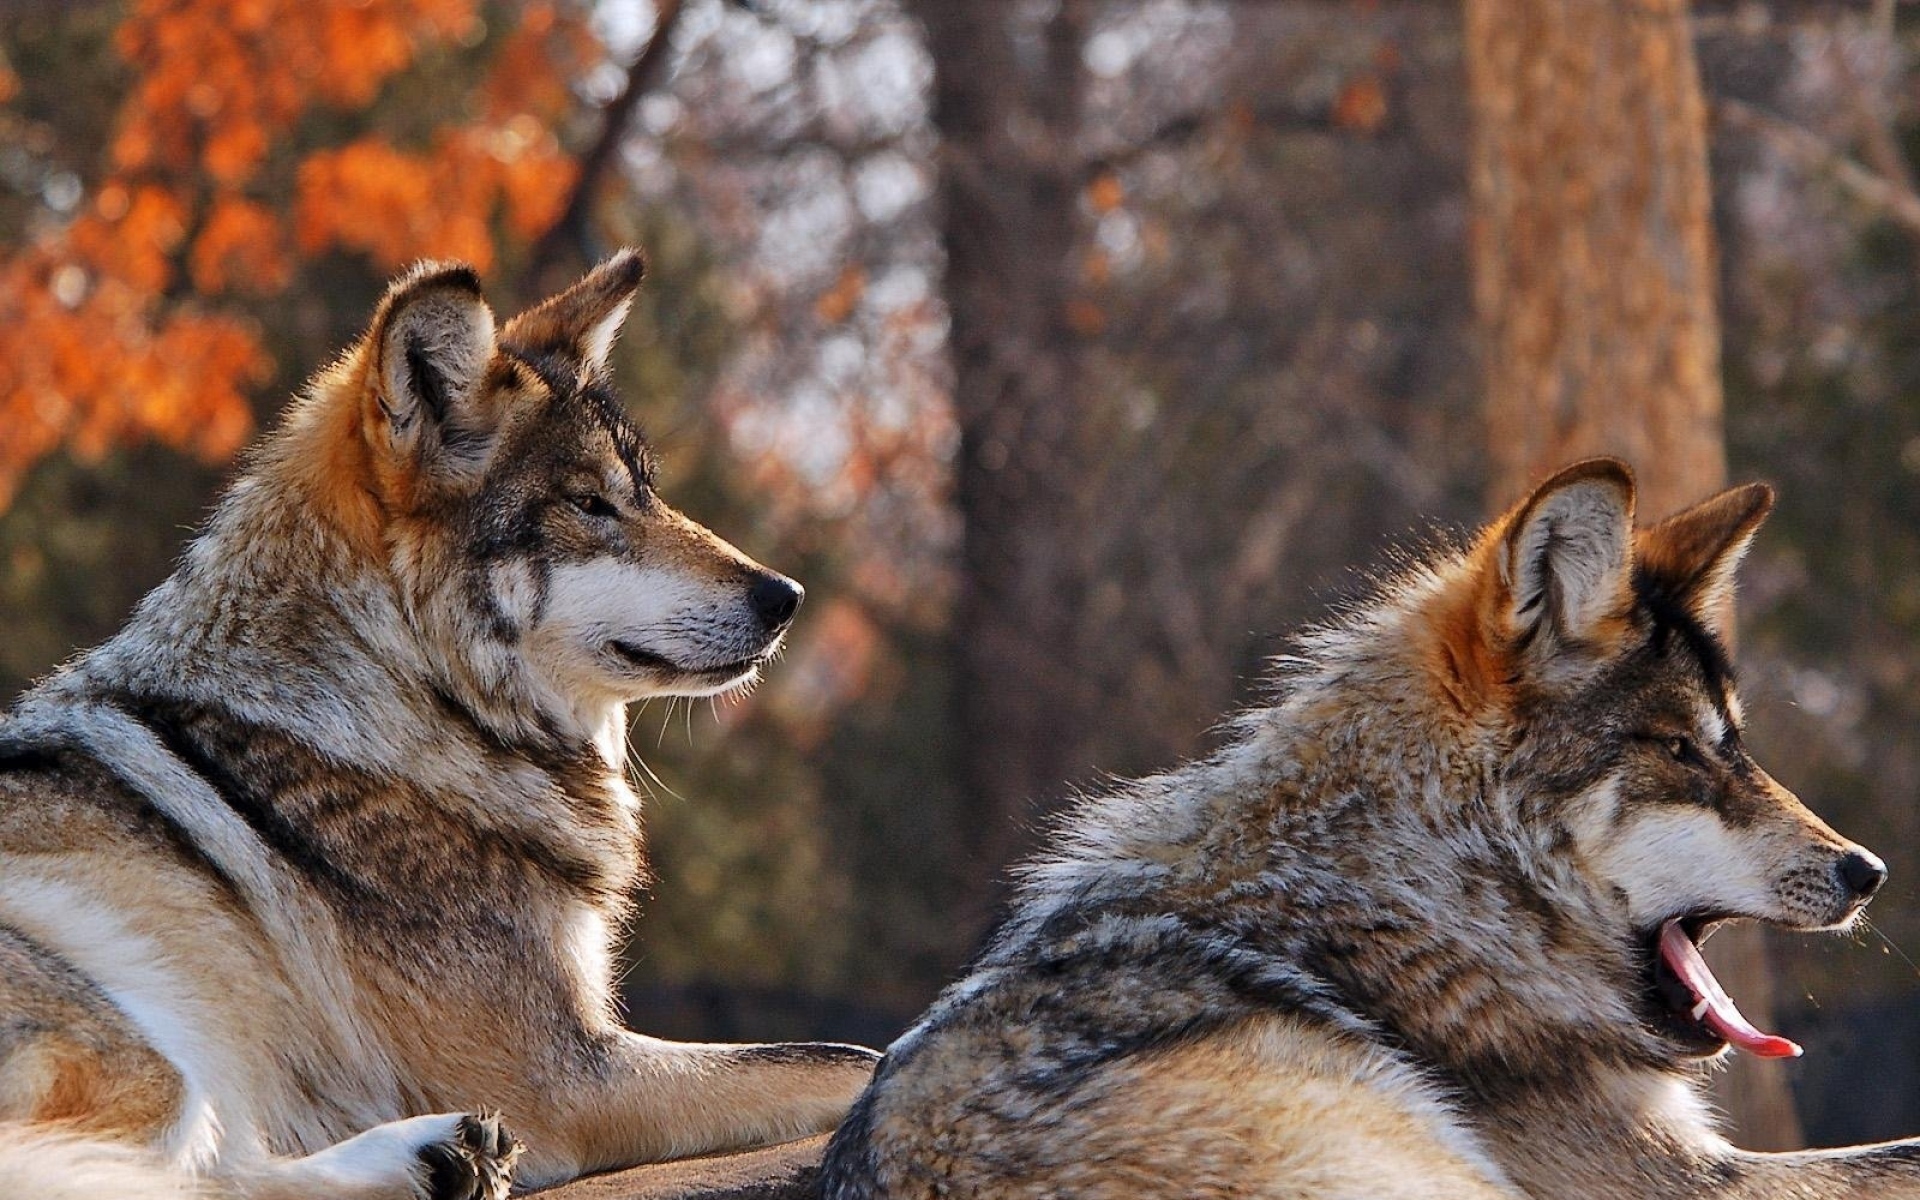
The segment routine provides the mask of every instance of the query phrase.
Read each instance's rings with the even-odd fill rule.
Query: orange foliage
[[[1107,315],[1104,309],[1094,302],[1084,298],[1075,298],[1067,302],[1065,312],[1067,323],[1076,333],[1088,337],[1097,336],[1105,330],[1107,323]]]
[[[1100,173],[1087,187],[1086,192],[1089,205],[1096,214],[1104,215],[1120,207],[1125,199],[1124,187],[1118,176],[1110,171]]]
[[[270,366],[248,325],[233,318],[181,307],[156,315],[149,295],[136,285],[30,252],[0,267],[0,424],[9,434],[0,444],[0,496],[12,490],[26,466],[65,442],[84,457],[97,457],[117,444],[148,436],[209,458],[226,457],[239,448],[250,428],[244,387],[264,380]]]
[[[457,37],[472,29],[477,18],[475,0],[138,0],[117,34],[117,48],[138,73],[112,152],[113,165],[123,172],[155,167],[174,172],[195,161],[221,186],[242,185],[263,162],[272,140],[319,101],[348,109],[366,105],[388,77],[410,65],[419,44]]]
[[[495,57],[490,72],[481,89],[485,120],[495,125],[504,125],[525,114],[549,119],[565,113],[574,103],[568,80],[583,71],[596,60],[600,47],[585,25],[576,20],[562,20],[552,3],[528,4],[516,29],[503,43]]]
[[[115,44],[134,71],[92,200],[74,217],[0,259],[0,508],[34,462],[63,445],[87,456],[148,436],[214,460],[232,454],[250,430],[248,393],[273,371],[240,298],[277,295],[293,283],[301,258],[340,249],[364,254],[383,272],[420,256],[461,257],[485,268],[496,261],[499,235],[530,242],[558,218],[577,172],[551,129],[574,103],[569,84],[598,54],[580,8],[555,0],[527,3],[471,95],[449,97],[449,116],[419,150],[402,149],[373,131],[291,163],[283,152],[315,109],[363,109],[428,47],[482,36],[479,0],[133,0]],[[0,60],[0,103],[11,93],[13,77]]]
[[[286,288],[292,273],[292,264],[284,251],[284,235],[279,218],[265,206],[235,195],[220,195],[212,204],[190,254],[191,277],[195,288],[202,293],[216,294],[230,290],[244,290],[269,295]]]
[[[865,272],[856,265],[849,265],[843,269],[832,286],[817,298],[815,306],[817,316],[823,323],[836,324],[845,320],[850,316],[865,291],[867,283]]]
[[[493,265],[494,247],[488,217],[498,210],[515,236],[525,241],[537,235],[561,215],[576,169],[544,125],[518,117],[504,128],[472,128],[449,131],[429,154],[408,154],[375,137],[311,156],[300,168],[296,220],[299,247],[310,255],[334,244],[364,252],[381,266],[389,269],[421,256],[464,259],[484,271]]]
[[[1331,116],[1333,124],[1342,129],[1369,135],[1378,133],[1384,125],[1389,115],[1388,93],[1383,81],[1374,74],[1362,74],[1345,83],[1335,99]]]

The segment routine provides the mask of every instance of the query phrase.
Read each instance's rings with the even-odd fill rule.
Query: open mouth
[[[1697,915],[1666,920],[1646,940],[1649,1003],[1655,1027],[1692,1053],[1704,1057],[1718,1053],[1729,1045],[1761,1058],[1799,1057],[1801,1046],[1783,1037],[1761,1031],[1743,1016],[1707,965],[1698,948],[1725,918],[1717,915]]]
[[[767,657],[765,652],[744,658],[710,666],[692,667],[683,665],[654,652],[615,639],[607,644],[616,657],[637,668],[662,674],[715,681],[729,679],[749,673],[764,663]]]

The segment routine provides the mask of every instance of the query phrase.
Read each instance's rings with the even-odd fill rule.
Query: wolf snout
[[[1873,896],[1886,881],[1888,873],[1883,860],[1863,849],[1855,848],[1844,854],[1835,865],[1835,873],[1843,892],[1855,904],[1863,904]]]
[[[804,588],[794,580],[774,573],[767,573],[756,578],[749,587],[748,597],[751,607],[768,632],[777,632],[789,624],[804,598]]]

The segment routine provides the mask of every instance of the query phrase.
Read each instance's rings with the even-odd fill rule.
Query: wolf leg
[[[145,1177],[186,1181],[190,1176],[167,1165],[211,1158],[218,1140],[201,1132],[219,1127],[201,1105],[190,1105],[183,1075],[93,983],[22,935],[0,925],[0,1114],[17,1160],[55,1177],[64,1163],[69,1173],[88,1178]],[[506,1195],[508,1175],[519,1148],[494,1118],[444,1114],[388,1123],[305,1158],[216,1161],[205,1168],[212,1195],[226,1194],[256,1200],[499,1200]],[[22,1193],[32,1199],[82,1193],[43,1189]],[[193,1191],[180,1181],[178,1195]]]
[[[505,1200],[519,1146],[497,1117],[447,1112],[386,1123],[306,1157],[222,1164],[210,1172],[209,1182],[238,1200],[430,1200]]]
[[[179,1130],[186,1090],[180,1073],[97,987],[68,965],[14,930],[0,924],[0,1121],[57,1126],[70,1135],[95,1136],[132,1143],[156,1144],[169,1132]]]
[[[516,1174],[523,1185],[538,1187],[582,1172],[776,1143],[833,1129],[867,1083],[879,1056],[861,1047],[822,1043],[747,1045],[675,1043],[622,1031],[598,1042],[595,1069],[550,1099],[546,1112],[515,1117],[528,1143],[528,1158]]]
[[[508,1172],[518,1148],[496,1119],[459,1114],[445,1114],[391,1122],[308,1157],[218,1164],[199,1175],[151,1150],[119,1141],[99,1140],[57,1126],[0,1124],[0,1172],[9,1200],[102,1200],[105,1196],[133,1200],[504,1200],[508,1191]]]
[[[8,1200],[142,1200],[214,1200],[192,1175],[147,1149],[121,1142],[99,1140],[50,1126],[0,1123],[0,1180],[4,1180]]]
[[[1768,1200],[1786,1195],[1807,1200],[1920,1200],[1920,1138],[1840,1149],[1769,1153],[1735,1151],[1717,1174],[1727,1181],[1725,1188],[1702,1189],[1697,1194],[1730,1200]]]

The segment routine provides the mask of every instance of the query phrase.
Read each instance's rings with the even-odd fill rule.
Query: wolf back
[[[360,342],[318,376],[258,450],[174,575],[143,601],[122,633],[33,688],[0,725],[0,1117],[0,1176],[29,1159],[139,1180],[124,1195],[190,1183],[203,1194],[379,1200],[503,1195],[509,1182],[543,1185],[596,1169],[779,1140],[831,1128],[871,1072],[869,1051],[825,1044],[733,1046],[670,1043],[623,1030],[614,1012],[612,949],[644,870],[638,799],[625,778],[625,704],[654,695],[711,695],[750,683],[778,649],[803,593],[665,503],[649,449],[609,389],[608,353],[643,272],[629,251],[498,328],[471,268],[427,263],[393,284]]]
[[[1703,1066],[1732,1047],[1767,1056],[1798,1049],[1748,1023],[1700,958],[1697,944],[1728,919],[1806,930],[1847,927],[1886,876],[1878,859],[1832,830],[1752,761],[1724,634],[1734,570],[1773,501],[1762,485],[1732,489],[1650,527],[1635,529],[1633,478],[1622,463],[1594,459],[1551,478],[1473,540],[1404,574],[1349,617],[1309,634],[1282,670],[1276,702],[1239,719],[1233,744],[1211,758],[1086,799],[1055,831],[1050,850],[1024,868],[1010,918],[980,958],[894,1046],[827,1152],[824,1194],[831,1200],[933,1196],[1484,1197],[1620,1200],[1656,1195],[1764,1197],[1920,1196],[1920,1148],[1906,1143],[1819,1155],[1747,1154],[1720,1137],[1699,1094]]]

